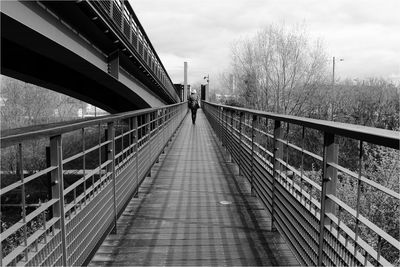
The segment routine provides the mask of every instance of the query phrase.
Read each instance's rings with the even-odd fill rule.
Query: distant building
[[[86,106],[82,108],[78,109],[78,116],[81,117],[87,118],[88,117],[96,117],[108,115],[109,113],[97,107],[90,104],[86,104]]]

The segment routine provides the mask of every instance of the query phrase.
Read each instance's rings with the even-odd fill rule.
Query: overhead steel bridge
[[[158,56],[129,4],[125,1],[84,1],[64,2],[40,1],[34,2],[2,1],[2,74],[7,75],[63,92],[94,104],[114,113],[109,116],[1,131],[2,167],[7,163],[8,171],[1,171],[1,266],[150,265],[194,266],[201,265],[305,265],[326,266],[337,265],[386,266],[399,264],[399,232],[363,214],[362,204],[372,192],[374,198],[368,200],[372,208],[383,202],[399,206],[400,198],[398,185],[393,186],[365,171],[367,148],[378,147],[394,157],[398,164],[400,132],[270,113],[203,102],[195,125],[189,120],[187,102],[182,102]],[[342,151],[350,149],[355,158],[344,158]],[[346,185],[352,189],[350,197],[343,189]]]
[[[112,113],[176,103],[180,101],[180,92],[176,91],[169,76],[138,19],[127,1],[3,1],[1,7],[1,52],[2,64],[1,73],[6,75],[66,94],[100,107]]]

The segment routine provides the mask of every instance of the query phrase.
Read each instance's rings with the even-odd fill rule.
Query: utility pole
[[[204,76],[204,78],[207,82],[206,93],[206,99],[207,101],[211,101],[210,91],[209,86],[210,79],[209,78],[209,74],[206,75],[208,76]]]
[[[333,65],[331,66],[333,66],[332,77],[332,93],[334,93],[335,87],[335,55],[333,58],[333,63],[332,61]],[[333,102],[332,104],[333,99],[332,98],[330,105],[330,120],[333,121]],[[344,61],[344,59],[339,59],[339,61]]]

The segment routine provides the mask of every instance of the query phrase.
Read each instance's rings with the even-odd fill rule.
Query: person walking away
[[[196,91],[192,91],[190,96],[189,97],[188,105],[191,110],[192,116],[192,123],[195,124],[196,118],[197,109],[199,108],[198,97],[196,93]]]

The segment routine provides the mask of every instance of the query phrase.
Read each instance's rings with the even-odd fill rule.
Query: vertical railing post
[[[275,222],[275,216],[276,195],[275,197],[276,191],[276,186],[278,179],[278,175],[280,175],[280,168],[281,168],[280,164],[278,160],[282,158],[283,150],[283,146],[282,142],[277,139],[282,139],[283,134],[283,130],[281,121],[275,120],[274,125],[274,140],[273,163],[272,196],[272,209],[271,207],[272,213],[272,229],[274,230],[276,229]],[[278,174],[278,170],[279,168],[279,172]]]
[[[354,240],[356,244],[358,242],[359,234],[359,226],[360,222],[359,218],[360,214],[360,205],[362,189],[362,180],[361,182],[362,176],[363,155],[363,142],[361,139],[359,142],[359,149],[358,170],[358,177],[357,190],[356,211],[356,223],[354,233],[355,231],[355,238]],[[355,245],[354,248],[354,255],[357,256],[357,245]],[[379,248],[380,242],[378,242],[378,255],[380,255],[380,246]],[[380,235],[379,238],[381,237]]]
[[[127,152],[129,158],[130,156],[131,158],[133,151],[133,142],[134,138],[133,135],[134,137],[133,130],[133,121],[131,116],[130,118],[128,118],[129,131],[128,140],[129,138],[128,146],[129,148]]]
[[[151,166],[152,162],[151,153],[152,146],[151,145],[151,115],[152,114],[148,113],[146,115],[146,131],[148,134],[147,142],[148,150],[148,155],[149,159],[148,163],[150,168],[149,167],[149,171],[147,175],[147,176],[151,177]]]
[[[165,151],[165,147],[167,146],[166,139],[166,117],[165,119],[166,115],[165,116],[166,112],[166,109],[162,109],[162,139],[163,147],[162,152],[164,155]]]
[[[82,128],[82,153],[83,151],[82,160],[82,165],[83,173],[82,177],[83,183],[84,204],[86,205],[87,197],[86,186],[87,184],[85,176],[86,176],[86,149],[85,132],[85,128]],[[50,181],[51,183],[51,180]]]
[[[336,214],[335,209],[335,204],[333,201],[326,197],[329,194],[336,195],[337,174],[337,170],[333,167],[328,165],[328,163],[338,163],[338,145],[335,141],[335,134],[325,132],[324,135],[323,160],[322,181],[321,202],[320,223],[319,235],[318,266],[321,266],[323,261],[324,230],[325,226],[330,224],[329,219],[324,215],[327,213],[331,213]]]
[[[46,180],[47,194],[46,199],[51,199],[52,194],[51,187],[51,172],[48,172],[46,175]],[[45,147],[46,162],[46,166],[47,168],[51,167],[50,156],[50,147],[48,146]],[[52,212],[53,211],[50,211],[50,215]],[[51,214],[50,216],[52,216]]]
[[[20,181],[22,185],[21,186],[21,213],[23,224],[24,224],[23,229],[23,235],[24,245],[26,248],[27,244],[27,238],[28,240],[27,233],[26,210],[26,191],[24,179],[24,168],[22,150],[22,145],[20,142],[18,145],[18,158],[17,162],[18,166],[17,169],[20,170],[16,172],[19,174]],[[28,251],[29,250],[25,249],[24,254],[25,261],[28,261]]]
[[[239,114],[239,143],[240,151],[243,151],[242,141],[243,143],[242,136],[243,132],[242,134],[243,123],[244,113],[240,111]],[[239,155],[239,163],[238,161],[239,169],[239,175],[241,176],[243,173],[242,169],[243,167],[243,158],[242,160],[243,155],[242,153],[238,153]]]
[[[114,226],[112,231],[113,235],[117,233],[117,214],[116,193],[116,185],[115,164],[115,123],[113,122],[109,122],[107,126],[107,140],[111,142],[107,145],[107,160],[111,160],[111,164],[110,168],[113,186],[113,208]]]
[[[222,144],[225,148],[226,150],[226,120],[227,122],[226,117],[226,111],[223,107],[221,110],[222,114]]]
[[[162,109],[158,109],[160,110],[157,110],[157,117],[156,121],[157,133],[158,146],[162,145],[160,146],[162,147],[158,147],[157,150],[157,163],[159,162],[160,154],[160,153],[163,148],[161,133],[162,129],[162,120],[161,122],[162,116]]]
[[[255,129],[257,126],[257,117],[258,116],[254,115],[252,117],[252,122],[251,141],[251,162],[251,194],[254,195],[254,163],[255,159],[254,144],[255,133]]]
[[[222,132],[222,110],[223,108],[221,107],[219,107],[217,108],[218,112],[218,128],[220,142],[222,143],[223,146],[223,142],[222,137],[223,139]]]
[[[234,137],[234,112],[236,111],[232,110],[229,110],[230,116],[230,131],[229,129],[230,133],[231,139],[232,141]],[[232,151],[229,151],[228,150],[230,161],[231,162],[233,162],[232,152],[233,152],[233,148],[232,147]]]
[[[139,179],[139,153],[138,130],[138,118],[137,116],[133,118],[132,119],[132,128],[135,129],[134,135],[133,137],[134,149],[136,165],[136,181],[134,197],[138,197]]]
[[[53,217],[58,217],[61,219],[55,225],[55,227],[61,230],[61,239],[62,261],[62,265],[67,267],[67,251],[66,236],[65,223],[64,200],[64,189],[62,155],[62,135],[58,135],[50,138],[50,165],[58,168],[51,172],[51,180],[52,188],[51,186],[52,196],[53,199],[59,199],[58,205],[53,205]]]

